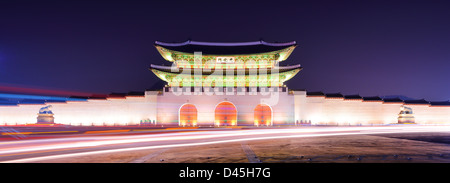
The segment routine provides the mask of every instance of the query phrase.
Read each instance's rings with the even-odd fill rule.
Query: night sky
[[[296,1],[292,2],[278,1],[265,2],[257,1],[182,1],[178,2],[164,1],[63,1],[0,1],[0,86],[13,86],[56,90],[99,93],[142,91],[157,85],[160,80],[148,69],[151,64],[170,64],[161,57],[153,45],[154,41],[173,42],[182,42],[188,39],[211,42],[239,42],[256,41],[262,39],[269,42],[297,41],[299,45],[287,61],[281,62],[280,65],[301,64],[304,69],[286,84],[289,88],[311,91],[340,92],[345,95],[356,94],[367,96],[404,95],[413,98],[440,101],[450,99],[450,1],[396,1],[392,0],[362,1]]]

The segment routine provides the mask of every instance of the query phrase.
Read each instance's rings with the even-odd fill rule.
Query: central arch
[[[215,125],[218,126],[233,126],[237,125],[237,111],[236,106],[232,103],[227,101],[223,101],[216,106],[215,111]]]
[[[187,103],[183,105],[182,105],[179,110],[179,126],[196,126],[197,124],[197,108],[192,104]]]
[[[265,104],[260,104],[256,106],[254,110],[254,125],[257,126],[262,125],[271,126],[272,124],[272,110],[270,106]]]

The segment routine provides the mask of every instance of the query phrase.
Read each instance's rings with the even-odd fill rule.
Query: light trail
[[[52,159],[73,157],[107,153],[112,153],[163,148],[181,147],[227,143],[245,141],[293,138],[330,136],[371,134],[394,133],[434,132],[450,132],[450,126],[424,126],[417,125],[413,126],[390,126],[368,127],[324,127],[275,129],[255,129],[224,131],[200,131],[184,133],[171,132],[162,134],[131,135],[121,136],[104,136],[84,137],[29,140],[25,143],[20,141],[18,144],[0,144],[0,157],[12,156],[18,153],[26,153],[31,154],[49,151],[89,148],[109,145],[134,144],[139,147],[112,147],[106,150],[93,150],[85,152],[78,152],[74,153],[66,152],[64,154],[50,155],[41,155],[37,157],[23,158],[1,161],[5,163],[15,163],[40,161]],[[16,145],[16,147],[8,147],[11,145]],[[143,145],[138,143],[147,143]]]
[[[58,144],[42,145],[30,145],[26,148],[21,147],[9,148],[1,148],[0,155],[5,154],[18,153],[30,151],[43,151],[53,149],[59,149],[97,146],[113,144],[135,143],[142,142],[162,141],[185,140],[206,139],[224,137],[233,137],[257,135],[270,135],[274,134],[301,133],[334,132],[345,131],[349,131],[349,128],[341,127],[335,128],[316,128],[276,129],[260,129],[254,130],[232,131],[213,131],[200,132],[178,133],[155,134],[145,135],[113,136],[105,136],[77,138],[63,138],[39,140],[31,140],[27,142],[55,142]],[[350,127],[351,130],[355,130],[357,131],[366,129],[368,127]],[[382,129],[386,130],[390,127],[371,127],[372,130]],[[61,144],[61,141],[72,141],[72,143]],[[79,142],[82,141],[86,141],[89,140],[89,142]]]

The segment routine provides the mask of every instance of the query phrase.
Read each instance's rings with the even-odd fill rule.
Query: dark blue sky
[[[16,85],[52,89],[101,93],[140,91],[149,88],[159,80],[148,68],[152,64],[167,64],[153,46],[154,41],[181,42],[190,39],[200,41],[234,42],[251,41],[262,39],[271,42],[297,41],[299,45],[290,58],[280,65],[301,64],[304,68],[296,77],[287,82],[288,87],[302,89],[309,91],[340,92],[344,94],[358,94],[365,96],[403,95],[413,98],[424,98],[428,100],[450,100],[450,1],[397,1],[393,0],[359,1],[270,1],[266,2],[254,1],[182,1],[178,2],[160,1],[68,1],[24,1],[0,2],[0,85]]]

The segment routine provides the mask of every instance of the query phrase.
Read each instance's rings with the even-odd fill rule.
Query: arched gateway
[[[271,106],[256,106],[260,103],[251,102],[258,94],[265,95],[270,91],[288,93],[287,88],[284,83],[296,75],[302,68],[300,64],[285,66],[279,65],[282,61],[286,60],[297,46],[295,41],[279,43],[271,43],[263,41],[241,42],[236,43],[222,42],[217,43],[188,40],[180,43],[167,43],[156,41],[154,45],[163,58],[172,64],[168,66],[151,64],[150,69],[156,76],[167,83],[161,95],[157,94],[157,105],[166,105],[166,103],[179,105],[190,99],[195,102],[198,112],[188,112],[188,106],[185,111],[180,109],[179,125],[190,124],[193,117],[198,117],[198,121],[203,124],[209,124],[214,123],[215,126],[232,126],[239,125],[251,125],[252,120],[256,120],[258,125],[273,125],[273,118]],[[162,123],[171,123],[174,117],[165,112],[167,108],[161,108],[157,113]],[[220,102],[223,92],[228,94],[236,95],[231,98],[236,105],[224,98]],[[279,112],[287,117],[279,120],[293,121],[290,114],[285,114],[283,110]],[[196,96],[189,95],[183,96],[189,92],[200,95],[206,94],[198,101]],[[171,95],[164,95],[171,90],[176,92],[177,100]],[[177,89],[181,84],[184,88],[182,93]],[[293,98],[291,94],[283,95],[283,97]],[[239,118],[236,112],[239,105]],[[263,92],[260,88],[269,89]],[[253,107],[257,107],[256,114]],[[196,52],[201,51],[201,56]],[[187,115],[193,113],[197,115]]]
[[[197,124],[197,108],[194,106],[196,105],[185,103],[187,104],[182,105],[179,110],[179,126],[196,126]]]
[[[256,106],[254,110],[254,125],[257,126],[264,125],[268,126],[272,125],[272,111],[271,107],[265,104],[260,104]]]
[[[215,109],[215,125],[218,126],[233,126],[237,125],[237,110],[234,104],[230,102],[226,101],[225,101],[218,104]]]

